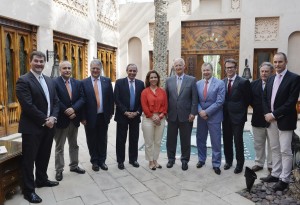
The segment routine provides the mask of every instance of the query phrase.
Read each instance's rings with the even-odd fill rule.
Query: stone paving
[[[254,203],[236,193],[246,187],[245,180],[243,173],[237,174],[233,173],[235,161],[231,169],[224,171],[223,167],[224,161],[222,161],[221,175],[216,175],[213,171],[211,163],[211,159],[208,159],[205,166],[199,169],[196,168],[197,156],[192,155],[189,164],[189,169],[182,172],[180,160],[176,160],[174,167],[170,169],[166,168],[167,158],[166,153],[161,153],[160,157],[158,161],[163,167],[154,171],[150,170],[144,156],[144,151],[139,151],[139,158],[140,168],[133,168],[128,162],[128,156],[126,153],[125,169],[120,171],[117,167],[115,148],[115,141],[116,123],[112,120],[109,127],[108,142],[108,154],[106,163],[108,166],[108,171],[104,171],[94,172],[89,161],[89,156],[83,127],[81,126],[79,130],[78,140],[80,148],[80,166],[86,170],[86,174],[80,175],[69,171],[69,166],[65,167],[63,174],[63,179],[58,186],[51,188],[40,188],[36,189],[37,194],[43,199],[42,205],[116,205],[133,205],[140,204],[144,205],[163,204],[182,205],[180,204],[217,205],[249,205]],[[24,199],[19,189],[18,192],[5,202],[5,205],[28,205],[29,203]],[[54,143],[53,145],[51,158],[49,163],[48,174],[50,180],[55,180],[54,159]],[[67,165],[69,163],[67,142],[66,144],[65,151],[65,160]],[[257,173],[258,177],[267,176],[267,170],[265,169]],[[252,161],[246,161],[245,166],[253,167],[254,162]],[[141,130],[139,145],[143,146],[143,136]],[[250,129],[249,119],[244,129]],[[256,184],[260,181],[256,179]],[[15,139],[20,141],[20,138]]]

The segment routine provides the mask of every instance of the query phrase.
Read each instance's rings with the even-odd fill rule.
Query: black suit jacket
[[[251,92],[250,84],[249,80],[243,78],[239,76],[236,76],[236,77],[231,88],[231,94],[229,97],[228,92],[228,85],[227,87],[228,78],[223,79],[226,86],[226,89],[225,102],[223,106],[224,120],[228,120],[227,119],[229,116],[233,124],[238,124],[243,123],[247,121],[247,110],[250,102],[251,96],[250,92]]]
[[[82,86],[85,98],[85,103],[82,112],[82,119],[87,121],[87,125],[86,126],[90,128],[94,128],[98,125],[96,125],[97,115],[97,104],[91,77],[85,78],[87,79],[82,80]],[[110,122],[111,116],[113,115],[114,111],[114,107],[113,90],[112,86],[111,81],[110,79],[106,77],[100,76],[101,85],[103,102],[103,111],[105,122],[105,123],[109,124]]]
[[[122,79],[118,79],[115,84],[114,94],[114,98],[116,106],[116,111],[114,120],[119,123],[127,123],[129,122],[129,118],[128,118],[123,114],[127,111],[130,111],[130,93],[128,81],[128,77]],[[140,114],[132,120],[134,120],[138,122],[140,122],[140,116],[142,112],[141,101],[140,102],[141,92],[142,92],[144,88],[144,84],[141,80],[135,79],[135,103],[134,110],[131,111],[134,112],[138,111]]]
[[[297,117],[296,104],[298,100],[300,89],[300,76],[293,73],[289,71],[287,71],[282,80],[279,87],[275,98],[274,105],[274,111],[272,112],[277,122],[278,129],[283,131],[296,129]],[[271,113],[271,101],[273,84],[275,79],[276,75],[272,75],[268,80],[265,88],[263,105],[264,107],[264,114]]]
[[[57,121],[56,127],[59,128],[66,128],[69,124],[71,121],[77,127],[79,127],[81,118],[81,111],[83,106],[85,102],[84,96],[81,84],[81,82],[73,78],[70,78],[70,80],[72,91],[72,101],[70,98],[64,81],[62,77],[57,77],[59,78],[54,79],[55,86],[57,95],[60,101],[59,105],[60,109]],[[65,114],[64,113],[66,109],[70,108],[71,106],[75,111],[76,117],[72,120]]]
[[[22,109],[19,125],[19,132],[25,134],[38,134],[42,132],[44,123],[46,122],[48,106],[47,100],[42,87],[39,82],[36,78],[31,71],[26,74],[22,76],[17,80],[16,87],[16,93],[17,97]],[[50,116],[58,118],[59,106],[59,100],[56,94],[55,87],[51,79],[47,76],[43,75],[47,85],[49,91],[50,101]]]
[[[253,110],[253,112],[251,122],[252,126],[256,127],[260,127],[264,128],[268,126],[268,124],[265,120],[264,114],[263,103],[263,97],[262,80],[260,79],[256,80],[251,82],[251,100],[250,105],[252,106]]]

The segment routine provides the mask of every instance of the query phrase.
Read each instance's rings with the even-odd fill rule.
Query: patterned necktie
[[[50,98],[49,91],[47,85],[43,76],[41,76],[43,75],[39,76],[39,81],[42,88],[46,97],[47,103],[48,103],[47,116],[48,118],[50,115]]]
[[[227,88],[228,92],[228,95],[231,95],[231,90],[232,84],[231,86],[232,79],[229,79],[228,86],[228,90]]]
[[[271,103],[271,111],[274,111],[274,103],[277,92],[282,79],[282,75],[281,74],[277,74],[275,78],[272,90]]]
[[[177,94],[179,95],[181,87],[182,79],[180,76],[177,81]]]
[[[130,110],[133,111],[134,110],[135,100],[135,94],[133,85],[134,81],[132,79],[130,82]]]
[[[94,89],[97,105],[97,110],[99,110],[100,106],[100,99],[99,94],[98,83],[98,79],[94,79]]]
[[[70,97],[71,100],[72,98],[72,93],[69,81],[65,81],[65,83],[68,93]]]
[[[208,83],[209,83],[207,79],[205,82],[205,84],[203,92],[204,100],[206,100],[208,88]]]

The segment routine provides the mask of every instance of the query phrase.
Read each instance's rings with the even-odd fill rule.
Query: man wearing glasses
[[[55,79],[54,81],[57,94],[60,101],[59,105],[60,107],[60,111],[58,117],[56,128],[56,133],[54,138],[56,143],[55,152],[55,158],[56,180],[60,182],[63,178],[64,162],[64,146],[67,138],[68,139],[70,160],[70,171],[75,172],[79,174],[84,174],[86,171],[78,166],[78,155],[79,147],[77,141],[78,128],[80,125],[80,120],[81,110],[84,104],[84,97],[82,89],[81,84],[77,79],[71,78],[72,72],[71,63],[68,61],[62,61],[59,65],[59,69],[61,76]]]
[[[249,80],[242,78],[236,74],[237,70],[237,62],[233,59],[227,59],[225,62],[226,77],[224,81],[226,88],[225,102],[223,108],[223,114],[224,116],[222,125],[223,131],[223,137],[224,149],[225,161],[224,170],[228,170],[232,166],[233,158],[233,139],[234,141],[237,165],[234,171],[235,174],[241,173],[243,169],[244,161],[243,131],[245,123],[247,120],[247,111],[250,101],[250,96],[251,89]]]

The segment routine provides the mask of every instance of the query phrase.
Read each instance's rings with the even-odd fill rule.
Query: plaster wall
[[[181,56],[181,21],[188,21],[210,20],[223,19],[241,19],[240,34],[240,60],[239,64],[244,66],[245,58],[247,58],[251,69],[253,68],[254,49],[259,48],[276,48],[280,51],[287,53],[288,52],[288,40],[290,35],[296,31],[300,31],[300,12],[300,1],[296,0],[283,1],[279,0],[253,0],[249,1],[245,0],[240,0],[240,8],[236,10],[231,9],[231,0],[214,0],[210,1],[204,0],[191,0],[191,11],[189,15],[181,13],[181,0],[170,0],[168,7],[169,35],[169,41],[168,45],[169,55],[169,62],[172,63],[172,59]],[[154,3],[133,3],[120,5],[120,40],[119,49],[120,53],[119,58],[121,64],[126,64],[128,59],[127,54],[128,39],[134,36],[140,38],[142,45],[142,65],[148,65],[149,61],[149,50],[153,49],[152,45],[149,45],[148,36],[149,22],[154,22],[154,11],[155,13]],[[279,25],[277,39],[270,41],[255,41],[255,26],[256,18],[262,17],[279,17]],[[288,53],[289,57],[295,59],[296,53]],[[143,80],[148,70],[144,70],[142,76]],[[239,72],[242,73],[245,67],[241,66]],[[300,75],[300,70],[292,70]],[[299,60],[294,63],[300,64],[300,59]],[[146,66],[142,68],[148,68]]]

